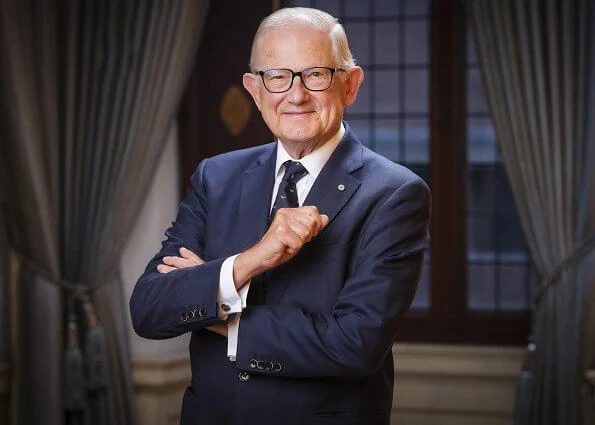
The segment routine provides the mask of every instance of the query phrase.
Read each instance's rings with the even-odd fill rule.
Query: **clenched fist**
[[[234,280],[237,288],[241,287],[251,278],[269,269],[279,266],[294,257],[304,245],[317,235],[329,222],[328,216],[320,214],[315,206],[305,206],[297,208],[283,208],[278,210],[269,228],[261,240],[255,245],[237,257],[234,264]]]

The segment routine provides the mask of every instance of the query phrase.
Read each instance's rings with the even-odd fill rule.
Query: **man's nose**
[[[303,101],[309,96],[309,92],[304,85],[300,74],[294,76],[294,80],[291,88],[290,93],[292,100],[296,102]]]

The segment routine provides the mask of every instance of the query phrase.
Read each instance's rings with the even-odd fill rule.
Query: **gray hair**
[[[263,19],[255,35],[252,45],[249,68],[255,72],[254,63],[257,53],[259,41],[269,31],[282,28],[303,27],[309,28],[315,30],[327,32],[331,41],[337,65],[345,69],[349,69],[355,66],[355,61],[349,48],[346,34],[344,29],[337,19],[327,13],[317,9],[298,7],[292,8],[283,8],[276,11]]]

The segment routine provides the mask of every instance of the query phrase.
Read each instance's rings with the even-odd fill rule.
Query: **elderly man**
[[[365,74],[353,61],[343,27],[332,16],[311,8],[280,9],[263,20],[254,39],[250,61],[250,72],[243,75],[243,82],[277,141],[207,159],[199,164],[175,222],[166,232],[166,240],[139,280],[130,301],[133,325],[138,334],[147,338],[170,338],[191,331],[192,381],[183,398],[182,424],[233,424],[277,425],[332,424],[389,424],[393,393],[393,362],[391,348],[403,316],[413,299],[427,242],[430,196],[427,186],[416,174],[366,149],[342,119],[345,108],[354,102]]]

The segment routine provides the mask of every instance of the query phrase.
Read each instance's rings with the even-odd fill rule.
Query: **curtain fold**
[[[593,214],[595,169],[595,134],[593,130],[593,117],[595,113],[595,56],[593,46],[595,35],[594,5],[591,0],[467,0],[469,21],[474,32],[482,75],[496,133],[530,253],[539,276],[545,283],[554,271],[595,235],[595,218]],[[537,425],[553,424],[568,425],[578,424],[584,413],[580,409],[584,383],[584,364],[580,360],[585,354],[585,338],[593,338],[585,333],[583,313],[595,306],[586,296],[595,271],[593,261],[587,255],[562,271],[561,276],[545,289],[535,305],[533,320],[533,336],[535,347],[529,367],[521,379],[516,410],[517,423]]]
[[[2,107],[0,157],[6,173],[6,226],[10,248],[20,260],[20,272],[12,295],[11,317],[17,318],[12,336],[13,377],[12,396],[16,407],[11,414],[13,424],[97,424],[126,425],[135,423],[126,304],[119,271],[120,257],[150,184],[195,57],[209,2],[200,0],[110,1],[49,0],[45,2],[6,0],[0,11],[0,103]]]
[[[588,294],[585,301],[586,306],[583,312],[581,331],[581,342],[579,362],[580,370],[586,370],[595,371],[595,277],[592,275],[587,277],[591,282]],[[591,381],[584,381],[580,388],[581,404],[581,425],[589,425],[595,423],[595,382]],[[595,264],[595,259],[590,260]]]

